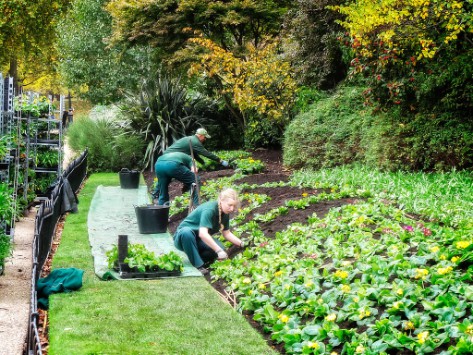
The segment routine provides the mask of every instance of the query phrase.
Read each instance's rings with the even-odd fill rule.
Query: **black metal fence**
[[[57,223],[60,217],[66,212],[70,211],[70,204],[67,204],[67,197],[71,190],[75,197],[87,173],[87,149],[68,166],[48,193],[48,198],[42,201],[38,210],[35,221],[33,245],[33,260],[30,315],[26,347],[24,355],[42,355],[41,343],[38,330],[39,317],[37,299],[36,285],[44,265],[49,255],[55,233]]]

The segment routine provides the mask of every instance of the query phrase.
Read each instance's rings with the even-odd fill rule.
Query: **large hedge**
[[[351,87],[341,87],[337,92],[316,102],[305,112],[298,115],[287,128],[284,139],[284,165],[295,168],[315,168],[332,167],[355,162],[361,162],[376,168],[393,171],[398,169],[412,171],[440,171],[452,169],[471,169],[473,165],[473,126],[469,117],[455,117],[450,114],[419,114],[408,116],[401,114],[399,109],[374,114],[371,108],[363,105],[363,88]]]

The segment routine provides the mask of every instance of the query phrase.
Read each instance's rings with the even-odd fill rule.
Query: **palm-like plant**
[[[147,80],[143,82],[139,95],[128,94],[125,102],[121,105],[120,109],[125,120],[124,124],[127,130],[132,133],[141,135],[147,144],[144,160],[144,166],[153,169],[153,164],[157,155],[161,152],[165,150],[172,141],[185,135],[198,126],[202,118],[197,113],[196,107],[198,98],[190,99],[185,88],[181,83],[179,78],[172,78],[165,75],[156,74],[156,77]]]

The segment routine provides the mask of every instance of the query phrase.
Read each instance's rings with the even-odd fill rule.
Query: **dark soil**
[[[294,209],[290,208],[287,214],[283,215],[272,221],[265,223],[260,222],[259,225],[266,237],[272,237],[278,232],[283,230],[290,224],[298,222],[307,223],[307,218],[315,214],[320,218],[324,217],[330,209],[336,207],[355,202],[354,199],[342,199],[333,201],[325,201],[311,205],[304,209]],[[259,174],[249,175],[237,180],[237,184],[261,185],[268,182],[288,182],[291,172],[283,167],[281,151],[269,150],[257,150],[251,152],[254,159],[258,159],[265,163],[265,170]],[[259,187],[250,189],[246,188],[241,192],[248,192],[268,195],[271,199],[260,207],[248,214],[242,223],[246,223],[257,214],[263,214],[277,207],[284,206],[285,201],[302,199],[303,194],[317,194],[323,191],[315,189],[300,189],[296,187]],[[281,353],[285,353],[284,348],[279,344],[275,344],[261,326],[253,320],[251,314],[244,314],[248,320],[267,340],[270,346]],[[235,172],[231,169],[208,172],[198,172],[203,183],[207,180],[228,176]],[[169,229],[172,235],[179,224],[187,214],[187,210],[177,215],[170,217]],[[182,183],[173,180],[169,187],[169,193],[171,199],[182,194]],[[221,280],[213,282],[208,274],[207,279],[218,292],[224,295],[226,286]],[[148,187],[153,183],[154,173],[146,172],[143,174]],[[242,250],[231,246],[228,250],[229,257],[233,257]]]

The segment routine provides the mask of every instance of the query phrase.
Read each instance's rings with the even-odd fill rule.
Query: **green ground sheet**
[[[106,251],[110,250],[112,246],[118,244],[118,235],[128,235],[128,242],[135,244],[137,243],[145,245],[147,249],[154,251],[156,255],[167,253],[172,250],[179,254],[182,258],[184,263],[184,269],[179,277],[186,276],[203,276],[200,272],[191,265],[185,253],[178,250],[174,247],[172,237],[169,233],[149,234],[140,234],[134,208],[138,205],[146,204],[149,202],[147,188],[143,184],[137,189],[123,189],[118,186],[98,186],[91,203],[88,218],[88,234],[94,260],[94,267],[96,275],[100,278],[105,280],[112,279],[121,279],[119,273],[108,268],[106,255]]]

